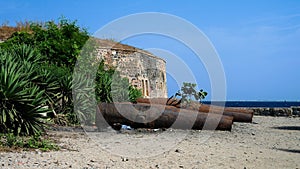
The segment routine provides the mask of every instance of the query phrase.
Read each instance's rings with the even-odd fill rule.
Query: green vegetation
[[[59,150],[59,147],[52,141],[48,139],[41,136],[42,135],[37,134],[33,136],[25,137],[15,136],[14,134],[10,133],[6,134],[0,134],[0,152],[1,150],[16,149],[28,150],[33,149],[39,149],[42,151]]]
[[[45,23],[36,23],[32,22],[27,23],[29,28],[13,33],[11,37],[5,42],[0,44],[1,51],[5,51],[8,53],[15,53],[26,60],[26,56],[16,53],[14,46],[31,46],[32,50],[39,54],[39,63],[35,61],[36,57],[34,55],[31,60],[28,60],[28,64],[32,64],[32,69],[36,69],[35,75],[39,76],[37,79],[29,78],[35,84],[39,87],[37,90],[42,96],[36,95],[46,101],[46,104],[38,104],[42,107],[47,107],[52,111],[47,113],[49,117],[56,118],[58,114],[70,123],[78,124],[78,120],[74,114],[72,100],[72,74],[76,61],[79,56],[81,49],[89,37],[87,31],[77,26],[75,22],[69,21],[62,17],[57,24],[53,21],[49,21]],[[35,133],[27,133],[31,135]],[[11,63],[18,62],[19,61],[15,61]]]
[[[42,95],[45,95],[45,90],[41,89],[39,81],[43,76],[40,72],[41,56],[33,49],[27,46],[14,46],[11,51],[0,51],[1,55],[0,56],[0,104],[1,108],[0,121],[0,130],[4,133],[12,132],[16,135],[31,135],[36,133],[42,131],[43,117],[50,111],[44,107],[48,99]]]
[[[142,97],[142,93],[141,90],[138,90],[129,84],[129,80],[126,78],[121,78],[120,74],[117,72],[115,72],[112,78],[111,89],[111,96],[113,100],[113,102],[135,102],[137,98]]]
[[[178,96],[182,97],[181,98],[181,102],[187,104],[191,103],[191,101],[195,100],[201,102],[201,100],[205,98],[206,97],[208,93],[202,90],[198,91],[195,89],[197,85],[196,84],[184,82],[182,87],[181,88],[175,95],[175,97]]]
[[[129,85],[129,101],[133,103],[135,103],[137,99],[142,97],[143,95],[142,96],[142,91],[133,87],[134,86]]]
[[[50,123],[55,123],[61,125],[76,125],[84,121],[86,125],[91,125],[95,118],[95,101],[100,102],[125,101],[135,102],[136,98],[141,97],[141,91],[132,87],[129,83],[128,79],[121,78],[118,72],[112,68],[106,66],[103,61],[99,65],[95,64],[95,49],[96,45],[92,38],[88,40],[90,37],[86,30],[77,26],[76,22],[72,22],[63,18],[57,23],[51,21],[44,23],[36,23],[30,22],[26,24],[26,29],[18,29],[4,42],[0,44],[0,121],[1,145],[8,146],[16,146],[28,148],[56,149],[52,147],[48,147],[47,141],[40,140],[41,136],[45,131],[45,124]],[[73,78],[73,73],[77,59],[89,63],[79,67],[81,73]],[[97,97],[93,99],[89,98],[94,91]],[[80,92],[76,93],[72,92],[74,88],[79,89]],[[78,110],[75,114],[74,106]],[[96,71],[96,75],[91,74]]]
[[[53,21],[49,21],[44,23],[37,23],[31,22],[29,31],[24,31],[16,32],[2,45],[8,48],[12,45],[17,44],[25,44],[33,46],[40,51],[41,55],[45,56],[45,59],[48,63],[56,65],[60,67],[64,67],[72,69],[74,68],[76,61],[80,53],[82,48],[85,44],[89,37],[87,31],[77,26],[75,21],[72,22],[62,17],[57,24]]]

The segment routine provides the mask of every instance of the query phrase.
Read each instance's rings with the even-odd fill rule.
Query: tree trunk
[[[221,114],[233,117],[233,121],[236,122],[252,122],[253,114],[253,110],[237,108],[232,108],[217,106],[202,104],[201,104],[197,102],[192,102],[187,106],[182,105],[184,104],[176,104],[180,101],[179,100],[163,98],[150,98],[152,99],[144,98],[141,98],[137,99],[138,104],[139,103],[156,104],[175,106],[174,107],[186,109],[191,110],[197,110],[200,112],[208,113],[208,112],[216,114]]]
[[[233,117],[209,113],[203,113],[196,111],[176,108],[172,106],[156,105],[145,104],[119,103],[103,103],[99,104],[99,110],[100,110],[97,114],[96,119],[104,119],[111,126],[118,124],[122,124],[130,126],[133,128],[149,128],[153,129],[158,128],[174,128],[178,129],[213,130],[231,130],[233,121]],[[98,128],[101,128],[103,121],[96,121]]]

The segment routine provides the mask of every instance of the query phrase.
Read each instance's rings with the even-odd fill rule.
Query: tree
[[[46,61],[52,64],[62,67],[67,67],[73,70],[74,66],[83,46],[89,38],[89,34],[85,29],[81,29],[80,27],[76,25],[76,21],[72,22],[64,18],[60,18],[57,24],[53,21],[49,21],[45,23],[37,23],[31,22],[29,30],[20,31],[13,33],[11,37],[0,45],[7,48],[14,44],[25,44],[33,46],[40,51],[41,54],[45,56]]]

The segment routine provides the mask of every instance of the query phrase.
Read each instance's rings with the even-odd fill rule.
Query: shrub
[[[143,95],[142,96],[142,91],[141,90],[134,87],[130,85],[129,88],[129,98],[130,102],[131,102],[135,103],[137,99],[142,97]]]
[[[137,89],[130,85],[129,80],[126,78],[121,78],[120,73],[113,69],[111,69],[105,70],[105,67],[104,62],[101,62],[98,70],[97,73],[95,82],[96,84],[95,88],[97,101],[100,102],[135,102],[137,98],[138,98],[142,96],[142,94],[141,90]]]

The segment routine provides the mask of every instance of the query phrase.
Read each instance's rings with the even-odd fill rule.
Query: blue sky
[[[87,28],[91,34],[110,22],[121,17],[131,14],[143,12],[160,12],[167,13],[181,17],[192,23],[205,33],[215,47],[218,53],[223,65],[226,77],[227,89],[227,100],[300,100],[300,8],[300,1],[296,0],[275,0],[271,1],[247,0],[243,1],[233,0],[226,1],[216,0],[206,1],[196,0],[192,1],[167,0],[163,1],[119,0],[106,1],[52,0],[39,1],[35,0],[0,0],[0,22],[8,21],[13,24],[17,21],[41,21],[56,20],[62,15],[71,20],[77,20],[79,25]],[[143,49],[152,48],[159,48],[167,50],[177,55],[188,64],[196,75],[197,81],[200,87],[210,92],[211,91],[210,80],[206,71],[202,64],[193,62],[193,53],[182,45],[175,41],[167,38],[154,36],[143,36],[130,39],[123,42]],[[171,79],[168,79],[169,91],[169,95],[178,90]]]

